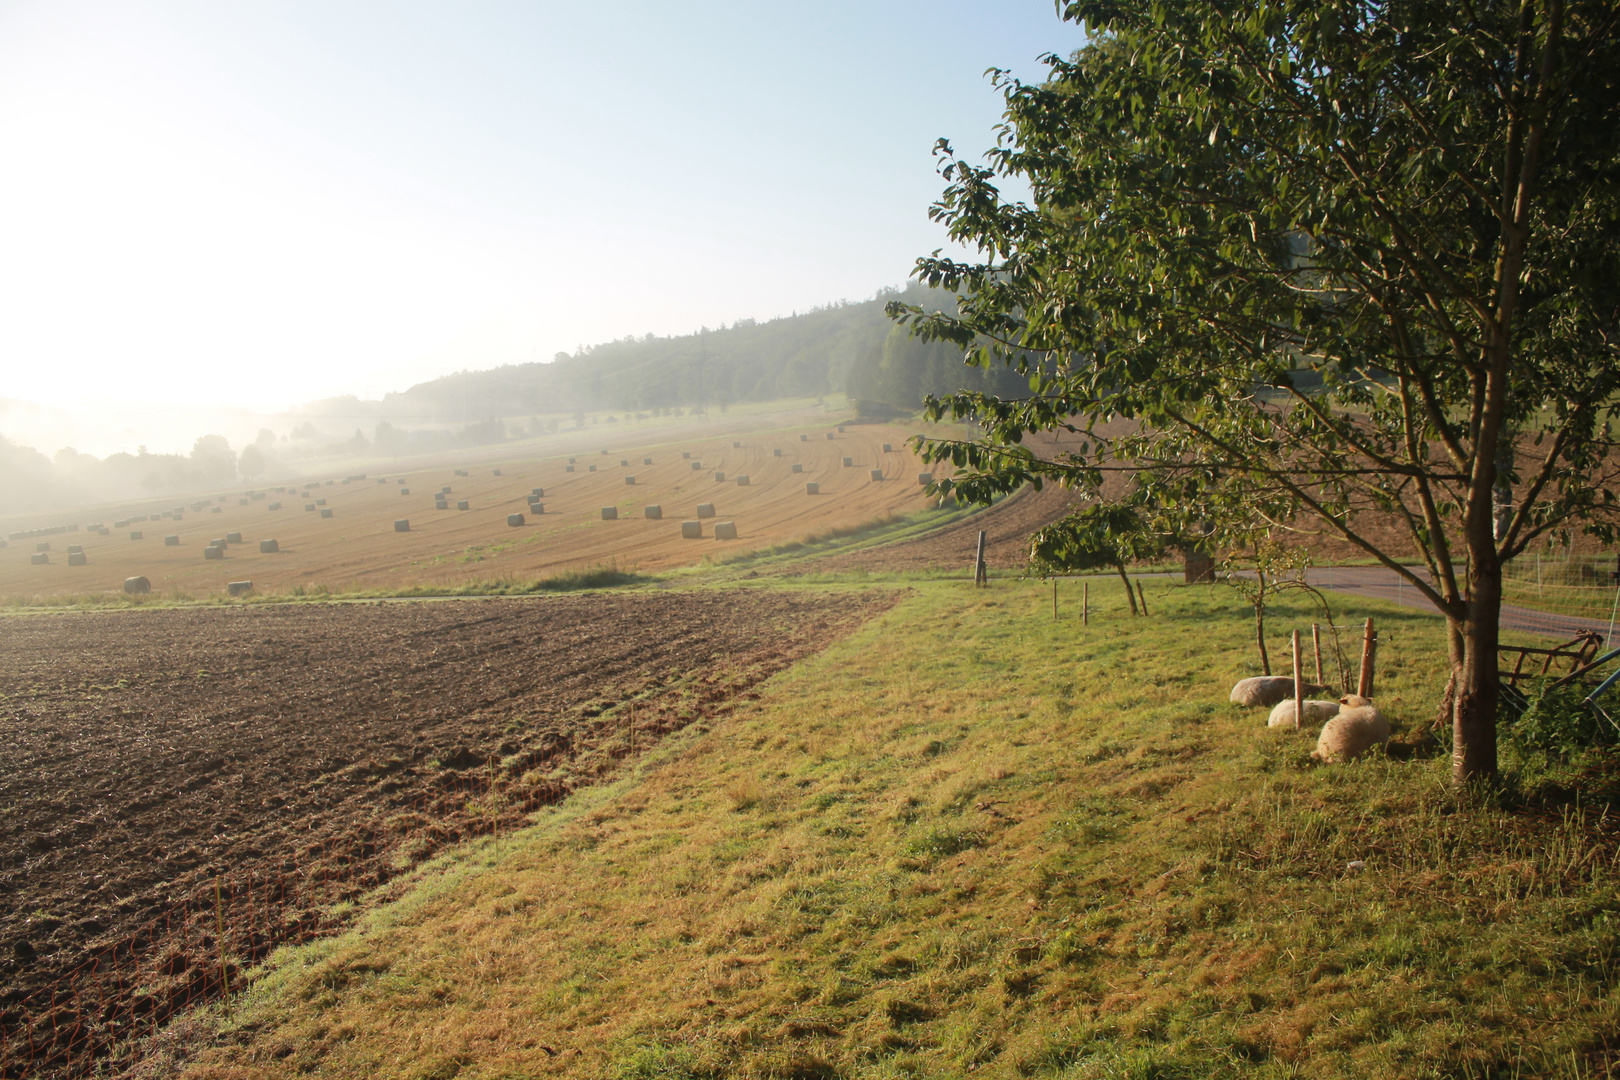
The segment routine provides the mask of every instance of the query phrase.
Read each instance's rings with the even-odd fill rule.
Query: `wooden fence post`
[[[1089,582],[1083,582],[1082,607],[1082,626],[1089,625]]]
[[[1325,686],[1323,675],[1321,648],[1320,629],[1318,624],[1312,623],[1312,636],[1315,661],[1316,684]]]
[[[1054,622],[1058,620],[1058,589],[1056,577],[1052,583],[1052,614]]]
[[[1302,726],[1303,704],[1303,681],[1299,631],[1295,628],[1291,634],[1292,655],[1293,663],[1293,687],[1295,708],[1294,713],[1294,725],[1297,730]]]
[[[977,548],[974,566],[974,585],[978,587],[987,584],[987,572],[985,560],[986,532],[982,530],[978,534]]]
[[[1365,622],[1364,638],[1357,692],[1362,697],[1370,699],[1373,695],[1374,681],[1374,669],[1376,654],[1376,637],[1373,618],[1368,617]]]

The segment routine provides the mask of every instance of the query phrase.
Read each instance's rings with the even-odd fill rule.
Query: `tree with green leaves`
[[[1445,698],[1459,782],[1496,771],[1497,652],[1502,564],[1530,547],[1581,531],[1615,537],[1617,460],[1610,425],[1620,378],[1620,7],[1611,0],[1141,0],[1069,0],[1059,13],[1086,28],[1089,43],[1034,85],[997,72],[1007,120],[984,167],[939,146],[946,191],[930,212],[976,259],[921,258],[916,277],[959,294],[954,313],[893,302],[889,312],[927,339],[954,342],[980,367],[1006,362],[1028,379],[1028,396],[959,393],[929,400],[929,416],[976,419],[982,438],[922,441],[925,457],[957,463],[956,493],[977,500],[1041,479],[1095,487],[1110,470],[1128,471],[1165,512],[1212,524],[1223,541],[1314,530],[1348,541],[1405,579],[1449,621],[1451,677]],[[1025,434],[1054,428],[1090,434],[1074,451],[1044,459],[1022,444]],[[1002,177],[1028,182],[1028,205],[1001,197]],[[1401,546],[1376,540],[1375,517],[1399,524]]]
[[[1044,575],[1114,569],[1123,583],[1132,614],[1138,615],[1138,607],[1126,567],[1134,563],[1161,559],[1167,547],[1167,538],[1155,531],[1149,518],[1135,507],[1123,502],[1093,502],[1038,530],[1031,538],[1030,563],[1037,573]]]

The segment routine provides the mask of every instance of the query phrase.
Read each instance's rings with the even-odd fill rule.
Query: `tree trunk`
[[[1138,612],[1137,604],[1131,582],[1122,563],[1116,565],[1116,569],[1124,585],[1126,595],[1129,602],[1132,615],[1136,616]]]
[[[1453,778],[1459,784],[1495,777],[1497,770],[1497,737],[1496,724],[1499,687],[1497,651],[1501,597],[1500,568],[1490,548],[1485,559],[1471,559],[1468,575],[1467,617],[1459,629],[1462,642],[1462,662],[1455,674],[1456,690],[1453,712]]]

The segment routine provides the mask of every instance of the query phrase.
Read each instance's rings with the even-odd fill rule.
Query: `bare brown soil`
[[[0,799],[0,1076],[44,1074],[41,1063],[62,1062],[63,1075],[215,989],[219,950],[212,937],[213,882],[224,881],[228,951],[243,961],[335,925],[327,905],[358,897],[457,838],[519,824],[526,812],[615,770],[620,760],[688,722],[727,711],[740,693],[891,604],[893,594],[822,594],[737,589],[691,593],[132,611],[0,618],[0,737],[7,749]]]

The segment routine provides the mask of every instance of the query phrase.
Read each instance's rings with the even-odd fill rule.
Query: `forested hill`
[[[916,410],[924,395],[966,388],[1008,388],[1020,382],[1004,370],[991,375],[962,363],[959,349],[916,341],[883,314],[886,302],[898,298],[936,308],[950,302],[950,297],[912,286],[857,303],[845,302],[763,322],[743,320],[732,326],[675,337],[628,338],[557,356],[552,362],[516,365],[446,376],[386,397],[384,407],[455,420],[599,410],[645,411],[673,407],[719,407],[734,403],[847,392],[854,398],[907,411]]]

